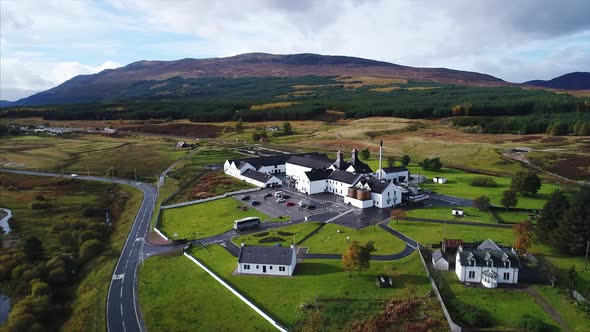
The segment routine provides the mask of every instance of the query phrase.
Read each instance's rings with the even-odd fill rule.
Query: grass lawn
[[[198,266],[184,256],[170,256],[160,257],[156,256],[145,261],[145,265],[140,268],[139,275],[139,300],[147,328],[151,331],[230,331],[234,330],[247,331],[274,331],[271,325]]]
[[[419,257],[416,253],[401,260],[385,262],[371,261],[370,268],[366,271],[353,273],[351,278],[342,268],[340,260],[309,260],[298,264],[293,278],[279,277],[236,275],[231,274],[236,267],[236,258],[232,256],[222,247],[215,245],[209,247],[209,251],[201,248],[193,248],[192,253],[234,286],[243,294],[263,307],[265,311],[278,318],[288,327],[292,325],[296,319],[299,306],[303,304],[312,302],[316,297],[320,299],[364,300],[387,299],[394,297],[403,297],[412,292],[420,296],[426,293],[430,287],[429,282]],[[375,276],[382,273],[391,273],[394,284],[392,289],[380,289],[375,286]],[[193,287],[199,287],[196,283]]]
[[[283,246],[290,246],[293,239],[293,243],[297,243],[307,235],[319,227],[322,224],[311,222],[303,223],[282,227],[281,228],[247,235],[238,236],[233,238],[232,242],[239,246],[243,242],[249,245],[262,245],[273,246],[280,243]],[[282,238],[284,241],[262,242],[264,243],[258,242],[264,239],[273,237]]]
[[[557,268],[563,273],[562,278],[564,281],[567,270],[574,266],[577,273],[576,289],[580,292],[590,295],[590,269],[584,271],[584,266],[585,256],[575,256],[563,254],[551,247],[547,245],[536,243],[529,251],[537,257],[547,261]]]
[[[369,241],[375,241],[374,245],[377,250],[374,254],[392,254],[402,251],[405,247],[405,243],[396,237],[377,226],[369,226],[359,230],[334,224],[328,224],[299,246],[310,248],[308,253],[331,253],[342,254],[351,241],[358,241],[362,246]],[[336,232],[340,229],[340,233]]]
[[[498,228],[475,226],[446,224],[446,238],[451,239],[461,239],[467,242],[483,241],[489,238],[498,243],[509,246],[514,243],[515,237],[511,229]],[[392,228],[402,233],[424,245],[427,244],[439,243],[443,238],[445,225],[439,223],[400,221],[397,223],[393,221],[388,225]]]
[[[546,302],[550,303],[553,307],[566,322],[570,328],[572,328],[575,332],[590,331],[590,319],[586,313],[568,297],[564,290],[556,287],[554,288],[544,285],[535,285],[534,288],[545,298]]]
[[[242,202],[232,197],[228,197],[207,202],[176,208],[162,210],[161,219],[158,226],[168,237],[173,238],[176,232],[178,239],[187,238],[194,239],[212,236],[220,234],[233,228],[233,221],[239,219],[252,216],[258,217],[263,221],[269,218],[268,216],[249,206],[247,211],[243,211],[235,207],[240,206],[246,206]]]
[[[485,210],[479,210],[473,207],[430,207],[426,208],[420,208],[406,211],[406,217],[431,219],[455,221],[483,222],[484,223],[496,223],[495,220],[489,211]],[[464,217],[454,217],[451,213],[453,208],[458,208],[464,210]]]
[[[517,327],[518,322],[522,316],[528,314],[556,327],[557,325],[544,311],[542,307],[538,305],[534,299],[523,290],[505,289],[500,288],[494,289],[489,289],[482,287],[469,287],[462,284],[457,278],[454,272],[443,272],[446,276],[448,285],[455,298],[450,301],[451,305],[455,301],[474,306],[488,313],[493,325],[489,328],[502,329],[513,329]],[[457,314],[450,308],[453,318]]]
[[[532,214],[528,212],[518,211],[507,211],[503,209],[498,209],[494,212],[505,222],[503,223],[519,223],[523,221],[530,220],[531,220],[530,215]]]

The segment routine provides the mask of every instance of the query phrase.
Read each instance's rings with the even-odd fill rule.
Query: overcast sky
[[[546,0],[466,1],[374,0],[250,0],[235,1],[129,0],[81,1],[71,0],[0,0],[0,99],[14,100],[53,87],[78,74],[88,74],[142,60],[166,60],[226,56],[248,52],[289,53],[313,53],[356,56],[413,66],[442,67],[487,73],[511,82],[521,82],[533,79],[548,79],[573,71],[590,71],[590,0]]]

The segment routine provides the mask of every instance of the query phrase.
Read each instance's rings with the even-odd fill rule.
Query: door
[[[266,267],[267,266],[263,265],[263,273],[266,273]]]

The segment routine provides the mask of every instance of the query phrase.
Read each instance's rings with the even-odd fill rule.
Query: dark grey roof
[[[349,172],[337,170],[330,174],[329,179],[349,184],[353,184],[357,181],[360,176],[356,174]]]
[[[246,245],[241,247],[238,259],[238,263],[265,264],[290,265],[292,261],[292,257],[295,249],[290,247],[264,246],[252,246]]]
[[[484,241],[477,247],[477,249],[484,250],[499,250],[503,249],[499,247],[493,240],[489,239],[488,239]]]
[[[229,160],[230,164],[232,161],[238,165],[242,162],[249,163],[257,169],[263,166],[271,166],[276,165],[285,164],[287,160],[293,156],[323,156],[327,158],[326,156],[315,152],[313,153],[289,154],[281,154],[270,156],[259,157],[238,159]]]
[[[377,179],[373,178],[367,178],[369,179],[364,179],[359,182],[364,185],[368,184],[371,189],[371,191],[377,193],[381,194],[390,184],[389,182],[381,181]]]
[[[318,154],[307,156],[294,156],[290,157],[287,161],[288,163],[306,167],[313,168],[327,168],[331,166],[333,161],[329,159],[326,155]]]
[[[438,250],[437,250],[432,254],[432,258],[435,262],[442,258],[445,258],[444,255],[440,249]]]
[[[365,163],[357,159],[351,159],[349,162],[350,165],[353,166],[355,173],[365,174],[372,173],[373,173],[372,169]]]
[[[470,266],[469,261],[472,256],[475,260],[476,266],[487,267],[487,259],[491,259],[494,267],[503,267],[506,260],[509,259],[511,267],[520,267],[520,262],[518,256],[513,252],[509,250],[489,250],[469,249],[465,249],[458,253],[460,260],[461,266]]]
[[[327,179],[333,172],[333,170],[329,169],[314,169],[314,170],[306,172],[305,173],[305,174],[310,181],[314,181],[323,180]]]
[[[273,177],[272,175],[267,174],[263,173],[250,169],[241,174],[244,176],[257,181],[265,183]]]
[[[403,172],[407,172],[408,170],[406,167],[402,166],[395,166],[393,167],[387,167],[383,168],[383,171],[386,173],[394,173]]]

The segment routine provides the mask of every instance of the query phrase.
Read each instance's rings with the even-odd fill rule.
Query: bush
[[[295,233],[280,231],[278,231],[277,234],[283,236],[291,236],[295,235]]]
[[[96,239],[92,239],[92,240],[85,241],[81,246],[79,252],[79,256],[82,261],[87,261],[91,259],[99,254],[103,247],[102,243]]]
[[[473,178],[471,182],[471,186],[482,187],[496,187],[497,185],[496,181],[493,179],[494,178],[481,176],[482,177],[477,177]]]
[[[88,207],[83,210],[83,216],[85,217],[89,217],[102,216],[104,213],[103,209],[96,207]]]
[[[258,237],[264,237],[270,234],[269,232],[263,232],[261,233],[253,234],[253,236]]]
[[[39,195],[38,193],[35,197],[36,200],[41,201],[45,201],[46,199],[44,195],[39,193]]]
[[[441,162],[439,157],[434,157],[436,158],[427,158],[421,163],[421,167],[425,170],[430,171],[437,171],[441,169],[442,167],[442,162]]]
[[[534,332],[540,332],[549,331],[552,329],[547,324],[540,319],[539,318],[528,315],[523,315],[525,316],[522,316],[518,323],[518,327],[521,328]]]
[[[47,209],[53,207],[53,206],[51,203],[43,201],[39,201],[37,202],[33,202],[29,203],[29,208],[33,210],[38,209]]]
[[[280,237],[271,236],[269,237],[265,237],[258,241],[258,243],[263,243],[280,242],[285,241],[285,239]]]
[[[471,305],[456,301],[451,301],[453,309],[452,309],[457,317],[459,325],[464,325],[471,328],[483,328],[491,326],[493,322],[488,312]]]

